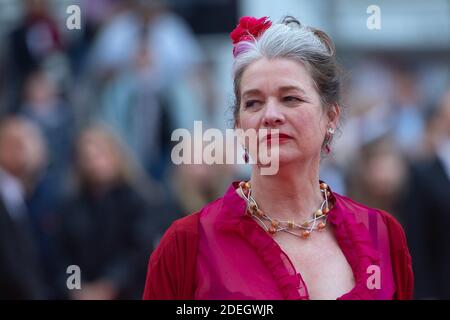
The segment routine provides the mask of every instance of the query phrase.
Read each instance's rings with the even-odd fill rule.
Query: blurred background
[[[295,0],[0,0],[0,299],[139,299],[143,291],[148,257],[172,221],[197,210],[224,193],[230,182],[248,177],[250,168],[245,165],[173,165],[170,158],[172,131],[178,128],[192,129],[194,120],[203,120],[203,128],[231,128],[232,113],[231,44],[228,35],[242,15],[267,16],[276,21],[287,14],[297,17],[302,23],[323,29],[336,43],[339,61],[343,68],[344,119],[332,153],[322,162],[321,177],[336,191],[370,206],[386,210],[398,218],[405,228],[412,255],[415,274],[415,296],[419,299],[450,299],[450,105],[450,1],[364,0],[311,1]],[[82,290],[67,290],[68,265],[79,265],[82,277]],[[67,7],[74,4],[81,8],[81,29],[67,28]],[[366,22],[373,13],[367,9],[371,4],[380,8],[380,29],[370,30]]]

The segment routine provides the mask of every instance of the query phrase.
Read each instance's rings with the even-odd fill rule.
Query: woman
[[[67,278],[66,269],[69,265],[78,265],[82,273],[81,290],[72,290],[67,292],[70,299],[134,299],[141,295],[145,274],[145,261],[149,249],[148,244],[153,243],[158,235],[153,214],[162,211],[163,206],[160,202],[161,196],[157,195],[154,187],[145,186],[156,197],[150,199],[140,191],[142,187],[137,183],[136,168],[128,155],[113,134],[101,126],[93,126],[82,131],[76,143],[76,177],[78,187],[73,197],[66,202],[62,211],[57,243],[60,245],[62,278]],[[58,283],[66,285],[65,280]]]
[[[372,209],[332,192],[329,186],[319,180],[319,167],[321,155],[329,152],[332,137],[337,128],[340,113],[339,100],[339,81],[333,44],[329,37],[321,31],[302,25],[292,17],[286,17],[281,23],[273,24],[265,17],[260,19],[245,16],[231,35],[234,44],[235,126],[243,130],[278,129],[279,135],[257,137],[260,144],[269,141],[273,152],[277,144],[272,145],[278,136],[279,169],[276,175],[262,175],[260,161],[253,165],[251,179],[246,182],[234,182],[223,197],[209,204],[198,212],[173,223],[150,259],[144,299],[408,299],[412,297],[413,277],[410,257],[402,227],[391,215],[380,210]]]

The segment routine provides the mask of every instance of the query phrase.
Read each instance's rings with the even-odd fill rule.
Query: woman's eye
[[[283,98],[283,101],[288,102],[299,102],[303,101],[302,99],[292,96],[287,96]]]
[[[246,108],[250,108],[256,106],[258,102],[257,100],[250,100],[246,102],[245,105]]]

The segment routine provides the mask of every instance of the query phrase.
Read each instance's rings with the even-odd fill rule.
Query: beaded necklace
[[[327,215],[330,210],[330,204],[328,199],[331,194],[327,184],[323,183],[320,183],[320,190],[324,199],[318,210],[315,211],[312,218],[308,219],[301,223],[297,223],[292,220],[279,220],[271,217],[261,210],[252,195],[252,189],[249,182],[241,181],[239,184],[239,188],[241,192],[241,195],[247,203],[246,213],[261,223],[264,228],[269,234],[274,235],[278,232],[285,232],[304,239],[308,239],[313,231],[321,231],[325,229],[327,225]],[[269,226],[266,225],[265,221],[269,222]]]

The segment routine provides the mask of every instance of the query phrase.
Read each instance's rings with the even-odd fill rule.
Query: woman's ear
[[[331,125],[332,123],[333,125],[334,126],[332,127],[337,128],[338,123],[340,116],[340,106],[336,103],[331,106],[327,112],[327,115]]]

